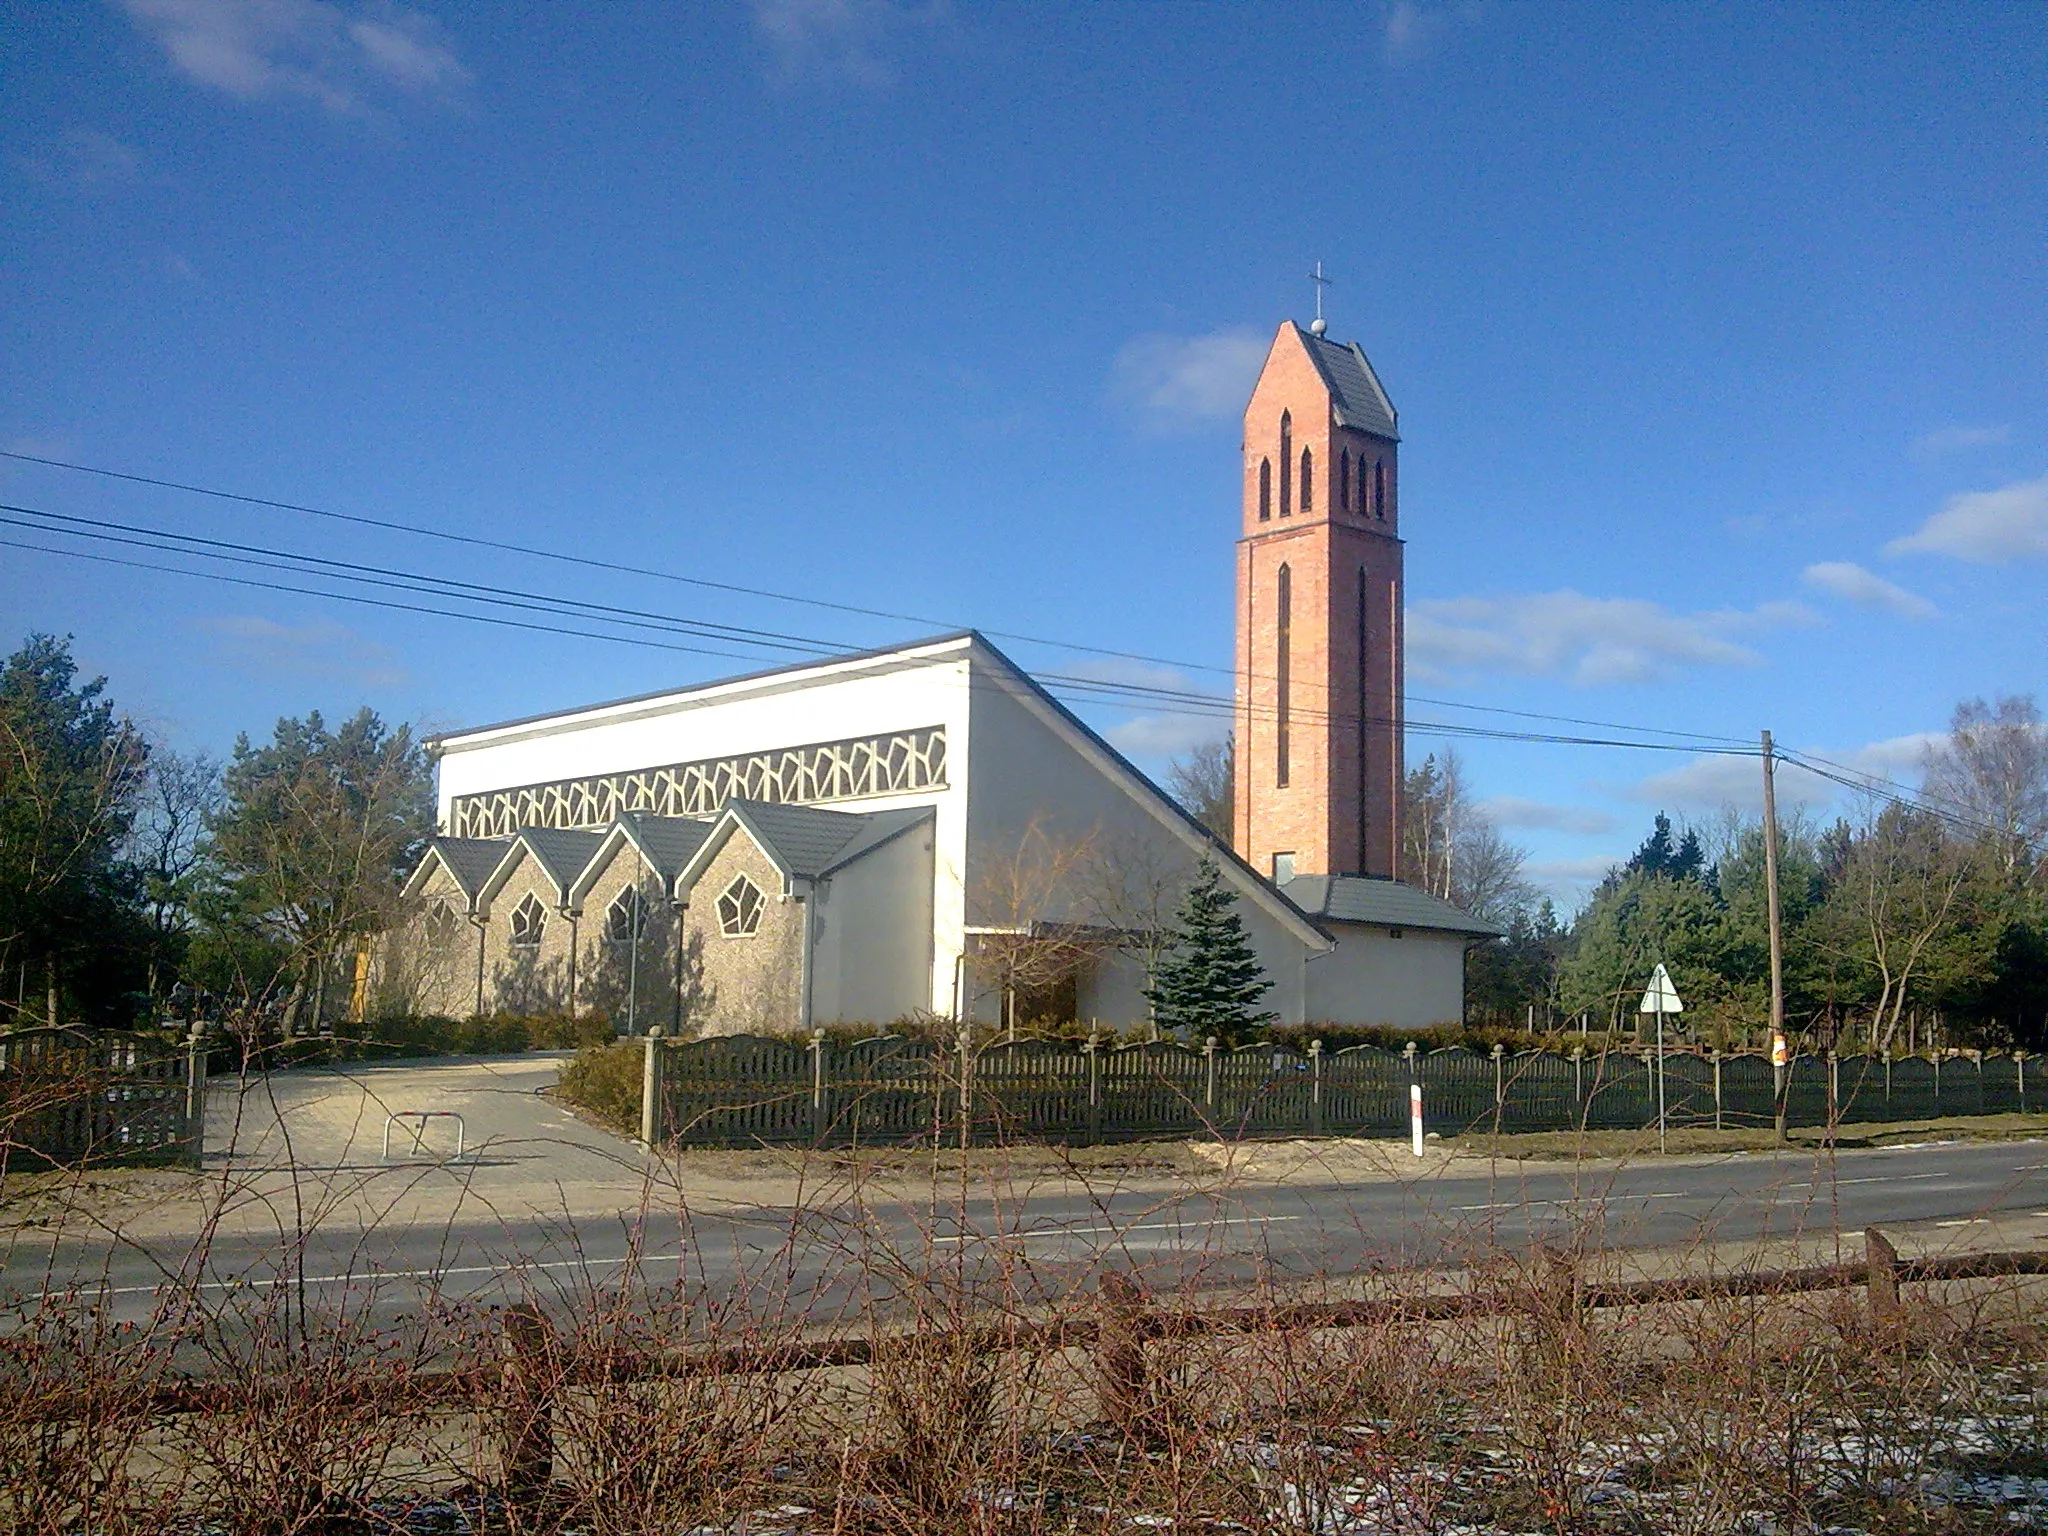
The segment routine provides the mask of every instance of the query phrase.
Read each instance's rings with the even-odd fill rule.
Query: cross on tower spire
[[[1321,336],[1327,328],[1323,312],[1324,289],[1333,281],[1323,275],[1321,259],[1317,259],[1315,270],[1307,277],[1315,286],[1316,315],[1312,327],[1313,334]]]

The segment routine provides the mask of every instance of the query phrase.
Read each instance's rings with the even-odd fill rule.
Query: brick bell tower
[[[1283,882],[1290,874],[1397,875],[1403,759],[1403,546],[1398,534],[1397,415],[1361,348],[1329,340],[1319,319],[1311,327],[1281,324],[1252,395],[1244,420],[1244,507],[1237,566],[1235,846],[1256,869]]]

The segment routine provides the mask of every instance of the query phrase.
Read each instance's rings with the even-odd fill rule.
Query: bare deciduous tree
[[[1103,950],[1105,936],[1089,922],[1090,911],[1077,901],[1077,893],[1088,885],[1098,864],[1095,834],[1072,836],[1051,832],[1034,819],[1003,854],[985,858],[971,894],[972,961],[977,972],[997,988],[1002,999],[1005,1024],[1014,1032],[1019,1010],[1070,987]]]
[[[2007,696],[1992,705],[1981,699],[1966,700],[1954,710],[1946,743],[1928,753],[1925,766],[1925,795],[1941,809],[1976,824],[2007,875],[2030,873],[2048,841],[2048,729],[2032,696]]]
[[[1452,749],[1431,757],[1407,775],[1403,804],[1402,877],[1411,883],[1476,915],[1500,920],[1534,900],[1536,892],[1520,875],[1528,852],[1507,839],[1473,800],[1465,782],[1461,760]]]
[[[1176,800],[1228,847],[1234,839],[1234,737],[1228,734],[1219,740],[1202,745],[1169,763],[1167,774],[1168,789]]]

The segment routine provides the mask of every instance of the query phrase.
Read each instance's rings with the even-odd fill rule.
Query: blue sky
[[[1310,264],[1326,263],[1332,334],[1364,343],[1401,411],[1412,696],[1414,720],[1503,721],[1452,705],[1482,705],[1781,742],[1905,779],[1959,698],[2041,690],[2048,527],[2048,11],[2038,6],[976,6],[852,0],[534,8],[307,0],[124,0],[4,9],[0,133],[0,448],[857,606],[1169,658],[1173,672],[1019,643],[1027,666],[1227,686],[1230,634],[1239,412],[1264,343],[1281,318],[1311,313]],[[0,548],[0,613],[9,636],[54,629],[169,741],[219,749],[282,714],[357,705],[444,728],[689,682],[776,660],[756,647],[717,657],[544,636]],[[1,501],[629,605],[848,645],[886,644],[929,627],[558,565],[16,463],[0,463]],[[1461,744],[1473,784],[1561,894],[1637,842],[1655,809],[1694,816],[1755,796],[1753,761],[1483,740]],[[1199,718],[1085,710],[1148,768],[1213,727]]]

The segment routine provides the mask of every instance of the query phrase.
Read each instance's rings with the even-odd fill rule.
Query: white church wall
[[[821,663],[816,667],[569,712],[523,723],[453,734],[442,741],[437,775],[438,815],[445,829],[454,798],[491,791],[943,725],[948,740],[945,786],[910,793],[829,802],[829,808],[863,812],[929,805],[934,807],[932,889],[923,902],[931,917],[928,977],[915,1005],[945,1012],[952,1008],[953,960],[963,942],[970,695],[966,639],[954,639],[878,657]]]
[[[1041,920],[1119,923],[1169,920],[1207,845],[1205,838],[1169,807],[1155,802],[1150,791],[1127,787],[1120,776],[1131,771],[1063,725],[1047,720],[1043,704],[996,673],[973,690],[973,724],[966,758],[972,786],[967,833],[969,923],[1007,923],[1025,914],[1005,910],[1006,864],[1032,831],[1054,842],[1088,845],[1099,869],[1078,879],[1062,899],[1047,900]],[[1276,915],[1234,863],[1225,863],[1226,876],[1239,890],[1238,907],[1250,942],[1274,985],[1267,1004],[1289,1022],[1303,1018],[1303,959],[1314,939],[1312,930]],[[1093,998],[1102,1023],[1123,1029],[1145,1021],[1148,1011],[1133,987],[1109,986]]]
[[[1385,929],[1342,923],[1328,923],[1339,942],[1335,951],[1308,959],[1304,967],[1307,994],[1303,1022],[1419,1028],[1461,1022],[1463,1010],[1465,936],[1428,930],[1406,929],[1398,939]]]
[[[1143,993],[1148,977],[1142,955],[1116,952],[1103,957],[1080,981],[1077,1000],[1080,1022],[1127,1031],[1149,1018],[1149,1004]]]
[[[837,1022],[887,1023],[931,1006],[934,827],[927,823],[908,830],[821,882],[814,896],[813,1021],[817,1026]]]

